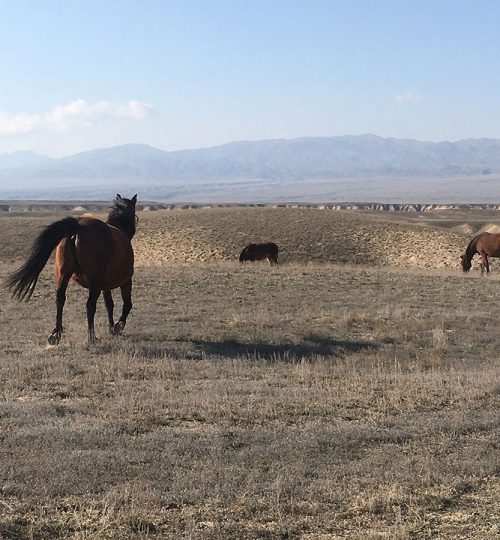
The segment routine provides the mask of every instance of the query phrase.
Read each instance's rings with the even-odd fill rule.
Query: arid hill
[[[280,259],[281,263],[300,262],[335,262],[367,265],[459,269],[459,259],[472,235],[483,229],[492,230],[500,221],[494,214],[485,216],[463,213],[459,215],[409,215],[354,211],[338,212],[313,208],[214,208],[206,209],[142,213],[138,234],[134,242],[138,264],[158,264],[168,261],[211,261],[236,260],[241,249],[249,242],[274,241],[280,246]]]
[[[459,269],[459,257],[474,234],[483,230],[495,232],[500,230],[500,216],[497,210],[446,209],[424,212],[403,211],[351,210],[338,211],[323,206],[311,205],[307,207],[240,207],[236,206],[202,207],[183,205],[179,207],[157,208],[140,211],[138,232],[134,242],[137,263],[143,265],[156,265],[168,262],[216,261],[235,261],[244,246],[250,242],[273,241],[280,245],[280,263],[332,262],[374,266],[393,266],[407,268],[437,268]],[[62,207],[58,211],[8,212],[1,214],[4,225],[3,238],[0,253],[5,260],[14,260],[23,256],[42,227],[63,216],[89,213],[104,218],[105,205]]]

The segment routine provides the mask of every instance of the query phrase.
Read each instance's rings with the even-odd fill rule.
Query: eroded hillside
[[[459,270],[459,258],[471,238],[479,231],[500,232],[500,217],[496,210],[444,210],[425,213],[354,210],[339,211],[313,206],[306,208],[252,207],[181,208],[139,212],[139,224],[134,243],[137,265],[157,265],[170,262],[235,261],[244,246],[251,242],[274,241],[280,246],[280,263],[332,262],[376,266],[393,266],[405,268],[454,269]],[[84,212],[62,210],[55,212],[0,213],[3,240],[0,246],[0,255],[5,262],[14,261],[24,258],[36,236],[44,226],[67,215],[78,215]],[[90,214],[105,219],[106,215],[101,209]]]
[[[371,212],[338,212],[313,208],[220,208],[208,209],[169,211],[142,214],[139,230],[135,243],[138,264],[158,264],[167,261],[210,261],[235,260],[243,246],[250,242],[273,241],[280,245],[280,262],[331,262],[408,267],[437,268],[458,268],[459,257],[470,239],[472,233],[484,226],[484,222],[466,223],[467,229],[448,221],[422,219],[418,216],[411,218],[407,215],[389,215]],[[490,228],[496,224],[487,223]]]

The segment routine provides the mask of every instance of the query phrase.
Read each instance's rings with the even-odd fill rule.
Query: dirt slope
[[[466,212],[400,213],[347,210],[339,211],[315,208],[226,208],[181,209],[138,212],[140,220],[134,243],[137,265],[154,265],[169,262],[216,261],[237,260],[241,249],[250,242],[273,241],[280,245],[280,263],[336,262],[376,266],[394,266],[406,268],[445,268],[459,270],[459,257],[472,237],[480,231],[500,232],[500,219],[495,212]],[[39,212],[18,214],[6,213],[0,215],[2,238],[0,245],[0,257],[4,262],[17,261],[25,257],[35,238],[45,225],[72,213],[68,212]],[[95,217],[106,218],[106,214],[96,213]],[[493,270],[498,260],[492,260]]]
[[[249,242],[273,241],[279,244],[281,262],[336,262],[357,264],[407,266],[427,268],[458,268],[459,255],[463,252],[470,237],[469,231],[439,227],[402,216],[389,216],[366,212],[338,212],[318,209],[242,208],[209,209],[166,211],[142,214],[138,234],[134,242],[138,264],[157,264],[167,261],[215,261],[236,259],[241,249]]]

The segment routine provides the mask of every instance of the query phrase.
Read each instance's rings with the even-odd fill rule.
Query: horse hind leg
[[[57,277],[56,300],[56,322],[55,327],[48,338],[48,343],[53,346],[59,344],[63,330],[62,320],[63,310],[66,298],[66,292],[69,281],[71,277],[71,274],[61,274]]]
[[[113,330],[114,326],[114,320],[113,316],[114,310],[114,304],[111,291],[107,290],[103,292],[103,296],[108,316],[108,321],[109,333],[114,334]]]
[[[132,284],[131,280],[121,287],[121,294],[123,302],[122,314],[119,320],[113,327],[111,331],[114,335],[120,335],[125,327],[127,318],[132,308],[131,293],[132,288]]]
[[[94,324],[94,320],[96,309],[97,301],[101,293],[100,289],[90,289],[88,298],[86,306],[87,310],[88,339],[89,344],[95,343],[96,340],[95,335]]]

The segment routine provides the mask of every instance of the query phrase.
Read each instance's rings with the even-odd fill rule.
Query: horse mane
[[[464,254],[461,259],[462,268],[466,271],[470,270],[471,265],[471,261],[477,251],[476,248],[476,244],[478,240],[485,232],[481,232],[474,236],[469,243]]]
[[[477,251],[476,248],[476,244],[479,238],[485,234],[485,232],[483,231],[474,236],[470,242],[469,243],[466,249],[466,253],[467,257],[472,258]]]
[[[135,208],[122,204],[119,201],[115,200],[110,210],[106,223],[117,228],[123,232],[131,239],[135,235],[138,218],[135,214]]]

